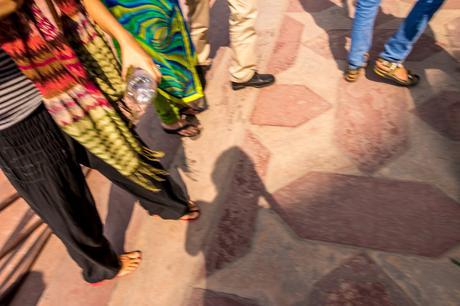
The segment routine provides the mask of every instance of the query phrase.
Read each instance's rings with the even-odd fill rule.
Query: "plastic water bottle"
[[[128,96],[139,104],[144,105],[148,104],[152,102],[156,95],[157,84],[155,80],[151,77],[149,73],[144,70],[140,68],[134,68],[128,72],[127,91]]]

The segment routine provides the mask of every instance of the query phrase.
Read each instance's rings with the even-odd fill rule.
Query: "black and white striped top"
[[[32,82],[24,75],[22,73],[12,59],[0,48],[0,130],[7,128],[22,120],[34,111],[41,103],[41,95]]]

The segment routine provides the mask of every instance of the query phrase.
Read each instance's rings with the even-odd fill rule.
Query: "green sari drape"
[[[105,4],[122,25],[132,34],[159,66],[163,77],[158,89],[158,93],[170,101],[183,104],[195,101],[203,97],[203,90],[195,68],[197,61],[196,55],[190,37],[189,32],[177,0],[103,0]]]

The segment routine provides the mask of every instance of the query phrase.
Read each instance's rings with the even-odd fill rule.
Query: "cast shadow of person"
[[[205,258],[204,270],[199,274],[202,278],[207,279],[212,274],[249,253],[253,241],[259,209],[264,209],[259,204],[262,198],[270,209],[277,209],[279,205],[276,200],[267,190],[262,178],[265,170],[244,151],[238,147],[232,147],[220,155],[216,162],[212,175],[213,182],[218,193],[213,202],[215,206],[210,229],[206,231],[206,237],[199,237],[199,233],[202,226],[198,223],[191,223],[187,229],[185,249],[192,256],[202,253]],[[206,290],[194,288],[186,306],[194,306],[239,305],[242,301],[240,297],[237,301],[233,296]],[[199,203],[201,207],[210,209],[208,203]],[[244,305],[252,305],[253,301],[247,300]],[[207,218],[206,209],[203,217]]]
[[[0,302],[0,306],[37,306],[43,293],[46,288],[46,285],[43,278],[43,273],[35,271],[31,271],[24,275],[23,278],[28,280],[26,283],[22,283],[15,287],[5,295],[1,297]]]
[[[210,9],[209,39],[211,48],[210,53],[210,58],[215,58],[219,48],[224,47],[230,46],[229,29],[229,21],[230,11],[226,1],[222,0],[216,0],[214,4]]]
[[[437,42],[436,35],[430,23],[429,23],[424,32],[415,43],[405,63],[408,69],[412,69],[413,73],[419,75],[421,80],[418,86],[407,88],[415,105],[415,112],[419,112],[419,108],[426,102],[426,98],[433,97],[440,89],[438,85],[430,83],[429,76],[427,71],[432,70],[444,71],[448,74],[456,73],[451,68],[458,66],[458,60],[445,49],[441,44]],[[294,0],[298,1],[306,12],[310,13],[317,25],[325,30],[328,36],[329,48],[337,65],[342,71],[346,69],[348,53],[347,46],[350,40],[353,19],[348,17],[354,14],[353,0],[342,0],[342,7],[338,6],[338,2],[317,0]],[[405,16],[401,18],[385,12],[379,7],[378,13],[375,22],[373,39],[371,48],[369,65],[366,71],[365,77],[370,81],[395,86],[395,83],[379,76],[373,72],[374,61],[382,51],[386,42],[397,30],[400,24],[404,22]],[[346,29],[340,29],[334,25],[335,21],[330,18],[324,18],[324,15],[320,13],[325,9],[332,9],[333,7],[338,13],[348,19],[349,23]],[[313,44],[309,47],[314,48],[319,47]],[[455,78],[452,78],[451,83],[456,83]],[[445,121],[443,118],[436,121]],[[413,5],[406,11],[409,12]]]
[[[353,4],[346,0],[342,0],[342,6],[339,6],[337,2],[326,0],[293,0],[299,2],[304,11],[310,14],[316,24],[327,33],[327,41],[329,49],[337,65],[340,70],[345,70],[348,52],[346,48],[348,42],[350,38],[353,19],[349,17],[354,13],[354,8],[349,6]],[[344,29],[343,23],[339,26],[334,24],[338,23],[336,18],[326,18],[320,13],[329,9],[334,9],[340,15],[348,21]],[[376,24],[387,22],[396,18],[392,15],[384,13],[381,7],[379,7],[376,19]],[[320,47],[317,45],[313,45],[312,47]]]
[[[410,111],[432,125],[441,134],[455,141],[460,140],[460,105],[457,101],[450,105],[450,109],[444,108],[445,102],[449,96],[451,101],[459,100],[451,96],[458,96],[458,86],[454,85],[456,81],[454,77],[448,75],[454,73],[452,67],[458,67],[458,60],[441,45],[437,42],[436,35],[430,22],[424,32],[418,39],[404,64],[409,69],[414,66],[411,71],[420,76],[420,83],[415,87],[409,87],[407,90],[411,97],[415,107]],[[348,52],[347,47],[350,39],[353,19],[348,17],[354,12],[353,4],[357,1],[343,0],[341,9],[336,2],[325,0],[293,0],[299,2],[304,10],[311,14],[316,24],[327,32],[329,48],[338,67],[342,71],[346,70]],[[386,42],[397,30],[400,24],[405,20],[405,16],[401,18],[384,12],[380,6],[375,22],[369,65],[366,70],[365,77],[369,81],[379,83],[385,86],[398,86],[393,82],[377,75],[373,71],[374,61],[382,51]],[[323,18],[319,12],[323,9],[336,8],[340,14],[350,19],[347,29],[337,29],[331,20]],[[430,82],[428,72],[430,70],[436,70],[445,72],[450,84],[439,86]],[[459,160],[455,151],[455,143],[444,141],[444,148],[440,148],[442,152],[450,152],[450,160]],[[449,164],[448,169],[453,168],[454,177],[460,182],[460,163]],[[437,97],[431,108],[428,104],[427,100]],[[439,94],[440,89],[447,92]],[[427,60],[433,56],[435,60]],[[348,86],[344,80],[344,86]],[[457,88],[451,90],[452,86]],[[442,5],[439,10],[443,9]]]
[[[161,127],[160,122],[152,107],[148,107],[145,114],[141,118],[135,129],[141,138],[148,146],[156,151],[161,151],[166,154],[161,160],[162,165],[171,172],[174,178],[182,186],[186,185],[180,180],[180,176],[174,173],[175,169],[169,169],[176,155],[181,155],[185,159],[179,164],[185,172],[187,169],[181,137],[164,133]],[[112,244],[116,252],[123,253],[125,244],[126,232],[133,214],[134,206],[138,198],[116,185],[112,184],[108,199],[108,208],[105,220],[104,231],[105,235]]]

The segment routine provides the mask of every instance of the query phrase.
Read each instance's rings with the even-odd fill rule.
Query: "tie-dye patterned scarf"
[[[15,61],[24,74],[31,79],[43,95],[45,106],[53,118],[63,131],[78,141],[89,151],[141,186],[154,191],[158,190],[154,181],[160,181],[166,173],[162,170],[154,167],[150,161],[160,157],[160,153],[151,151],[142,144],[119,111],[117,106],[123,97],[124,87],[120,74],[120,66],[110,47],[104,39],[103,34],[88,17],[80,1],[76,0],[28,0],[19,11],[0,22],[0,45]],[[48,4],[55,6],[50,11]]]

